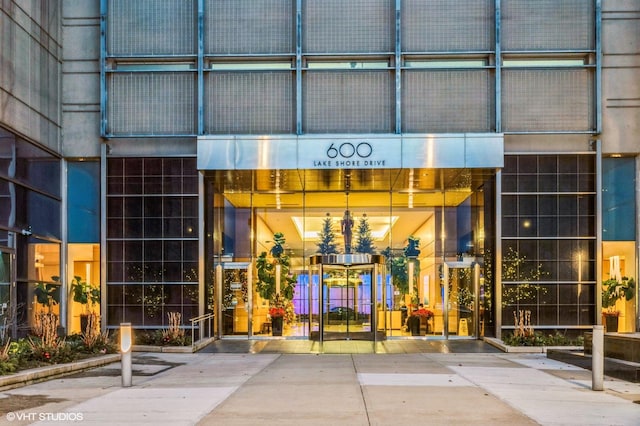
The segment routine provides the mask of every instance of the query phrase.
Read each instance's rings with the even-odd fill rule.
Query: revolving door
[[[322,341],[341,340],[363,340],[375,342],[384,339],[385,333],[376,330],[378,308],[384,298],[384,287],[381,282],[384,275],[382,256],[365,254],[342,254],[344,255],[312,256],[310,260],[309,312],[311,313],[310,330],[309,334],[312,340]]]

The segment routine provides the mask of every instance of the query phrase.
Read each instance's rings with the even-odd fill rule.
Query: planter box
[[[640,333],[604,333],[604,356],[607,357],[636,363],[640,363]],[[592,354],[592,332],[584,332],[585,344],[584,350],[585,354]]]
[[[494,338],[488,337],[484,337],[483,340],[489,344],[505,352],[510,353],[546,353],[550,350],[563,350],[570,351],[583,350],[583,346],[511,346],[504,344],[501,340]]]
[[[40,367],[32,369],[20,371],[6,376],[0,376],[0,389],[4,390],[39,382],[93,368],[120,361],[122,355],[118,354],[109,354],[107,355],[99,356],[69,363]]]
[[[144,345],[133,345],[132,351],[136,352],[145,352],[178,353],[193,353],[198,351],[206,346],[215,340],[215,338],[211,338],[205,339],[195,342],[195,344],[186,346],[166,346]]]

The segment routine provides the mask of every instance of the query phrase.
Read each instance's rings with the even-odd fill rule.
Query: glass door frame
[[[371,288],[374,281],[374,264],[359,264],[357,265],[324,265],[323,271],[340,273],[344,273],[345,287],[341,287],[347,292],[341,292],[343,297],[334,300],[331,296],[331,290],[335,286],[328,283],[333,277],[328,277],[323,281],[322,292],[322,303],[325,308],[322,318],[324,335],[322,340],[328,340],[326,334],[328,331],[325,326],[330,325],[333,307],[346,308],[346,311],[340,313],[340,318],[345,314],[346,328],[344,331],[335,331],[335,335],[339,338],[331,340],[358,340],[355,336],[355,329],[359,314],[365,314],[368,309],[369,331],[364,331],[365,323],[362,324],[363,329],[359,336],[365,336],[370,333],[374,332],[371,313],[374,308]],[[361,276],[370,276],[368,286],[364,280],[360,286],[358,281]],[[340,305],[334,307],[332,302],[340,301]],[[367,294],[367,288],[369,289],[368,294],[368,301],[362,298]],[[352,272],[358,273],[358,277],[353,276]],[[354,314],[351,318],[350,308]],[[344,334],[344,339],[340,338]]]
[[[217,334],[220,339],[231,336],[236,337],[244,337],[244,334],[234,335],[236,334],[229,334],[225,332],[224,317],[225,307],[223,302],[224,292],[225,270],[245,270],[246,274],[247,286],[246,290],[247,294],[247,299],[245,303],[247,311],[247,332],[246,337],[250,339],[253,335],[252,329],[253,321],[253,292],[252,277],[253,267],[252,262],[216,262],[214,266],[215,276],[214,280],[215,300],[215,318],[219,318],[216,322]]]
[[[310,257],[310,265],[309,272],[310,276],[309,295],[309,334],[310,338],[315,333],[313,329],[313,309],[314,305],[313,290],[314,284],[313,275],[318,276],[316,302],[318,322],[317,339],[321,347],[324,341],[324,337],[325,293],[325,287],[323,282],[324,270],[323,265],[344,266],[347,270],[360,267],[364,269],[371,269],[372,273],[371,288],[371,315],[370,319],[371,325],[371,332],[373,337],[370,341],[374,344],[374,349],[377,345],[378,340],[377,313],[378,294],[379,281],[383,279],[381,275],[382,271],[384,257],[380,255],[362,254],[339,254],[337,255],[316,255]],[[382,295],[384,298],[384,286],[382,286]],[[382,315],[386,315],[385,310]]]
[[[478,339],[480,329],[479,325],[480,289],[480,264],[474,260],[464,260],[462,261],[445,261],[443,265],[443,276],[442,280],[443,286],[443,300],[442,304],[443,318],[443,335],[448,341],[449,337],[449,315],[450,311],[449,294],[449,279],[451,275],[452,269],[469,269],[471,272],[470,276],[473,290],[473,307],[471,321],[472,319],[472,334],[468,338]]]

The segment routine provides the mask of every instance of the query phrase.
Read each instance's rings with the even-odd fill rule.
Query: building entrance
[[[213,271],[220,266],[226,272],[213,274],[206,288],[214,290],[219,335],[252,338],[270,338],[276,336],[273,325],[282,322],[282,338],[305,338],[319,341],[346,340],[378,341],[388,338],[416,338],[407,321],[413,316],[426,315],[419,331],[420,338],[478,337],[478,316],[490,302],[481,298],[487,293],[477,289],[478,279],[457,272],[448,294],[441,291],[448,279],[442,273],[446,264],[460,260],[483,266],[487,245],[493,241],[490,223],[493,213],[493,171],[484,169],[392,169],[340,170],[253,170],[209,171],[205,176],[207,218],[205,228],[206,270]],[[453,305],[443,302],[455,297]],[[229,266],[242,265],[240,271]],[[465,304],[458,306],[458,296]]]
[[[214,315],[218,337],[239,336],[247,336],[251,334],[253,322],[250,295],[252,291],[250,287],[251,280],[250,262],[219,262],[215,267],[216,282],[217,286],[215,292],[217,299],[214,305],[217,309]]]
[[[463,259],[456,261],[445,262],[443,266],[443,278],[441,287],[442,299],[448,302],[442,304],[442,314],[441,323],[435,326],[441,328],[444,336],[476,337],[484,334],[484,305],[479,302],[485,298],[481,293],[481,281],[484,274],[481,265],[473,259]]]
[[[363,340],[374,341],[385,338],[384,332],[376,334],[376,325],[379,313],[380,298],[381,281],[385,274],[381,256],[361,254],[347,254],[343,255],[313,256],[310,260],[309,274],[311,283],[309,296],[312,319],[310,323],[310,335],[313,340],[323,341],[340,340]]]

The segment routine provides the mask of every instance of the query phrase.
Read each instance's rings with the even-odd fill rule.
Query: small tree
[[[619,300],[623,300],[628,301],[634,298],[635,290],[635,280],[632,278],[622,277],[620,281],[614,279],[610,279],[603,282],[602,287],[602,306],[605,310],[606,308],[605,315],[619,316],[620,312],[615,309],[616,302]]]
[[[73,301],[83,305],[86,314],[92,313],[94,310],[94,306],[100,303],[100,290],[98,287],[86,282],[79,276],[74,276],[71,282],[71,293]]]
[[[338,253],[337,248],[337,244],[335,241],[336,237],[335,233],[333,229],[333,222],[331,218],[329,212],[325,215],[327,216],[323,221],[323,225],[322,230],[318,234],[320,242],[317,244],[318,248],[318,252],[324,255],[330,254],[334,254]]]
[[[418,256],[419,256],[420,252],[419,248],[420,244],[420,238],[412,236],[409,236],[408,239],[407,245],[404,249],[404,255],[407,257],[414,258]]]
[[[363,214],[359,221],[357,232],[355,252],[358,253],[368,253],[370,254],[374,252],[374,246],[371,231],[366,214]]]
[[[267,252],[262,252],[258,257],[256,261],[257,277],[256,290],[263,299],[273,302],[276,297],[281,297],[287,300],[292,300],[294,295],[294,290],[297,279],[295,275],[290,272],[290,260],[289,256],[285,254],[284,249],[285,239],[282,233],[278,232],[274,234],[274,244],[270,251],[271,258],[269,258]],[[279,296],[276,290],[276,277],[277,265],[280,265],[280,291]]]
[[[386,258],[387,266],[387,272],[390,273],[392,279],[392,283],[401,294],[403,295],[408,293],[408,273],[406,268],[407,258],[403,255],[394,255],[391,248],[388,247],[380,253]]]
[[[513,310],[515,330],[514,335],[519,336],[533,336],[532,315],[532,311],[520,309],[520,304],[530,304],[534,302],[538,295],[546,293],[547,289],[536,283],[544,276],[549,274],[543,270],[541,264],[533,265],[527,265],[526,256],[520,254],[510,246],[507,253],[503,257],[502,269],[503,291],[502,297],[503,307],[512,306],[518,310]],[[515,285],[511,284],[504,285],[510,281],[515,283]]]
[[[394,255],[390,247],[388,247],[380,253],[386,257],[388,271],[392,277],[392,282],[401,295],[409,294],[409,262],[413,262],[415,266],[413,271],[414,275],[413,280],[418,281],[420,274],[420,263],[416,257],[420,254],[419,245],[419,238],[410,236],[407,241],[407,246],[403,247],[402,255]],[[418,303],[417,297],[412,302]]]

